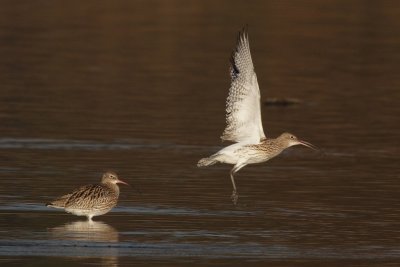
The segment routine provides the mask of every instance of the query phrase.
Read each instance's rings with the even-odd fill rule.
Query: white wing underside
[[[221,137],[222,140],[227,140],[235,142],[258,143],[265,138],[261,119],[260,98],[260,93],[256,75],[252,61],[249,44],[248,35],[244,29],[239,35],[236,48],[232,54],[230,71],[231,77],[231,85],[226,104],[226,119],[227,125]]]

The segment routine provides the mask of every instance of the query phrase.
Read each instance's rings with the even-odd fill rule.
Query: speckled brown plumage
[[[69,194],[63,196],[46,205],[50,207],[64,209],[68,212],[80,216],[87,216],[90,221],[93,216],[98,216],[108,212],[117,204],[120,190],[117,183],[127,184],[120,180],[114,172],[108,172],[103,175],[101,184],[91,184],[80,187]]]

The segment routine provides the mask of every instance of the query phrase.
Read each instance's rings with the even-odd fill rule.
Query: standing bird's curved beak
[[[130,186],[129,184],[123,181],[118,178],[117,182],[115,183],[119,183],[124,184]]]
[[[299,144],[303,145],[317,151],[319,151],[319,148],[313,145],[312,144],[302,140],[298,140]]]

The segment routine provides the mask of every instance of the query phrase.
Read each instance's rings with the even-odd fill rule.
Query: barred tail
[[[200,159],[197,164],[198,168],[199,167],[209,166],[214,164],[218,162],[218,160],[216,160],[216,156],[211,156],[209,157]]]
[[[63,196],[49,203],[44,204],[48,207],[59,208],[61,208],[59,209],[65,208],[66,202],[67,202],[69,198],[72,194],[68,194]]]

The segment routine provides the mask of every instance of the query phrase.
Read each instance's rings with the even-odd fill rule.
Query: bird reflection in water
[[[97,221],[77,221],[75,222],[71,222],[51,229],[52,235],[68,240],[86,241],[105,242],[118,242],[118,231],[114,228],[107,224],[103,222]]]
[[[103,222],[97,221],[75,221],[77,222],[72,222],[56,227],[50,229],[53,238],[65,240],[85,241],[90,242],[96,242],[117,243],[119,240],[119,235],[117,230],[111,226]],[[100,266],[118,266],[118,257],[114,256],[106,256],[100,257],[101,261]],[[103,255],[118,255],[118,249],[111,247],[106,247],[106,251]]]

